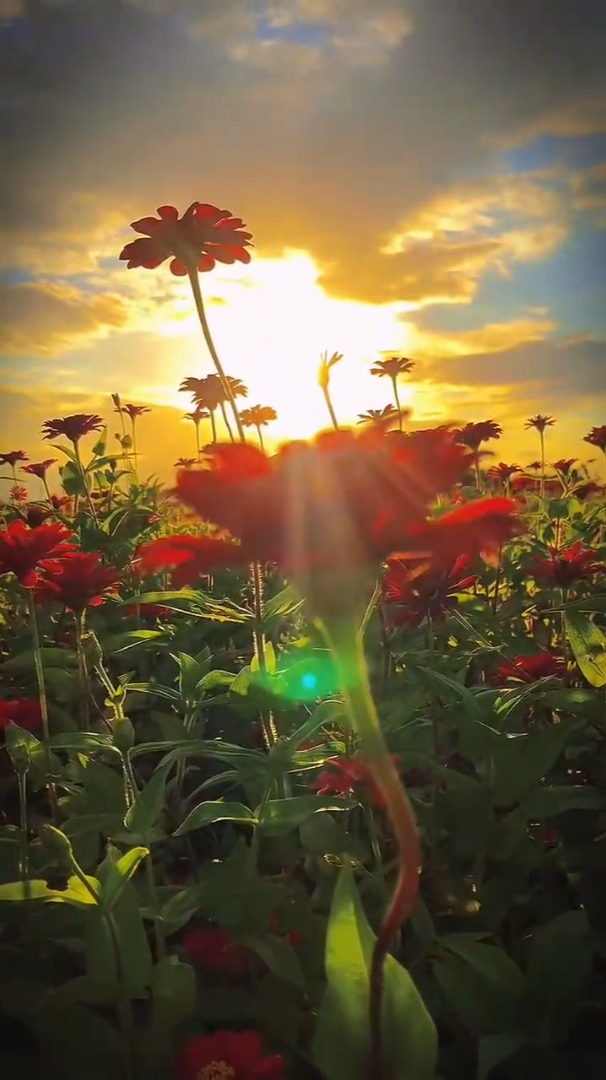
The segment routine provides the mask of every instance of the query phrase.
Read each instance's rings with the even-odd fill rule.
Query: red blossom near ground
[[[334,757],[326,760],[325,764],[327,768],[318,775],[310,786],[320,796],[340,795],[360,797],[369,801],[374,808],[381,810],[385,808],[385,799],[373,776],[369,766],[361,757],[348,758],[340,757]],[[393,757],[394,765],[400,764],[398,758]]]
[[[42,721],[40,703],[38,699],[21,698],[12,700],[0,699],[0,730],[4,730],[11,722],[21,728],[31,731],[36,731],[41,727]]]
[[[14,521],[4,530],[0,532],[0,574],[13,573],[24,587],[33,588],[38,580],[38,572],[44,559],[60,559],[72,555],[75,546],[74,538],[62,524],[42,525],[32,528],[21,521]]]
[[[28,461],[28,456],[22,451],[13,451],[6,454],[0,454],[0,464],[7,464],[13,468],[19,461]]]
[[[474,423],[470,422],[456,433],[458,441],[472,450],[476,451],[482,443],[491,440],[498,440],[502,434],[502,428],[499,424],[492,420],[486,420],[486,421]]]
[[[487,476],[491,478],[506,482],[516,473],[520,472],[521,468],[515,464],[509,465],[502,462],[497,465],[490,467],[487,472]]]
[[[511,489],[514,493],[530,491],[534,491],[538,489],[538,478],[525,475],[517,475],[511,478]]]
[[[157,208],[158,217],[149,216],[131,223],[131,229],[144,235],[124,246],[119,258],[127,261],[127,268],[140,268],[155,269],[171,256],[170,271],[177,276],[185,276],[192,271],[211,271],[217,261],[227,264],[251,262],[249,248],[252,234],[243,230],[246,224],[239,218],[233,217],[230,211],[220,209],[212,205],[193,202],[180,219],[177,208],[167,205]]]
[[[181,535],[161,538],[147,542],[140,547],[138,553],[142,574],[147,575],[170,568],[172,583],[177,589],[196,584],[200,578],[212,573],[220,566],[231,567],[246,565],[251,561],[242,552],[242,548],[231,541],[212,537],[201,537]]]
[[[559,473],[566,477],[569,475],[577,459],[560,459],[557,461],[552,463],[552,467]]]
[[[448,610],[457,605],[457,594],[473,586],[477,580],[477,575],[468,574],[471,557],[462,554],[450,567],[422,562],[415,567],[412,563],[397,559],[389,560],[382,584],[383,601],[394,608],[390,614],[390,622],[394,625],[405,625],[416,628],[428,615],[435,621],[441,621]]]
[[[542,434],[547,426],[552,426],[556,423],[555,419],[547,415],[538,414],[526,420],[525,428],[528,429],[532,427]]]
[[[584,437],[584,441],[599,448],[606,454],[606,424],[598,427],[593,427],[589,433]]]
[[[564,677],[566,673],[566,663],[564,659],[547,650],[536,654],[516,656],[499,666],[494,673],[494,679],[499,680],[517,679],[526,682],[533,682],[539,679],[551,676]]]
[[[282,1055],[264,1055],[260,1034],[254,1031],[240,1031],[220,1030],[215,1033],[191,1037],[173,1057],[171,1080],[287,1080]]]
[[[60,603],[78,615],[88,607],[95,607],[101,605],[109,592],[113,592],[121,582],[118,574],[114,567],[102,565],[99,553],[74,552],[62,561],[49,560],[40,565],[40,578],[34,593],[36,600],[41,603],[48,602]]]
[[[71,501],[71,497],[66,495],[59,496],[55,495],[51,495],[51,503],[55,511],[60,511],[68,507]]]
[[[144,414],[149,413],[152,411],[149,407],[131,404],[126,404],[121,406],[114,411],[118,412],[122,412],[127,414],[132,421]]]
[[[596,561],[596,553],[592,550],[584,547],[580,540],[564,548],[550,547],[548,557],[536,557],[531,564],[531,572],[537,582],[549,586],[557,586],[566,588],[578,581],[590,579],[596,572],[604,570],[606,564]]]
[[[9,495],[12,502],[19,503],[25,503],[28,499],[28,491],[23,485],[13,484],[9,489]]]
[[[32,463],[21,467],[21,471],[28,474],[33,475],[43,480],[45,479],[46,473],[51,466],[55,463],[57,459],[45,459],[44,461],[36,463]]]
[[[251,950],[231,937],[225,930],[217,926],[206,925],[196,927],[183,936],[181,943],[190,963],[208,972],[225,974],[235,977],[245,976],[249,971],[251,960]]]
[[[45,422],[42,427],[44,440],[63,436],[75,444],[84,436],[91,432],[100,430],[105,426],[102,418],[95,414],[74,414],[66,417],[52,419]]]
[[[446,564],[452,564],[462,551],[468,556],[479,554],[491,559],[504,544],[521,530],[516,514],[516,504],[508,498],[476,499],[464,504],[434,520],[410,531],[409,540],[409,551],[420,554],[427,549],[436,561],[441,560]]]

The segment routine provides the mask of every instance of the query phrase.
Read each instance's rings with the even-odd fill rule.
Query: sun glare
[[[328,297],[319,282],[320,270],[308,253],[288,250],[282,258],[257,260],[248,267],[230,268],[214,276],[212,284],[202,280],[214,340],[227,372],[240,378],[249,386],[248,404],[273,405],[279,416],[267,434],[275,439],[307,437],[331,424],[317,379],[321,353],[339,351],[344,359],[331,370],[331,389],[340,422],[351,423],[366,409],[380,407],[392,400],[390,381],[370,377],[370,365],[384,353],[406,354],[412,351],[416,334],[405,318],[412,305],[392,304],[374,305]],[[160,330],[165,337],[185,336],[192,341],[186,368],[175,371],[175,387],[184,375],[200,376],[213,370],[201,338],[195,315],[188,316],[192,299],[186,294],[174,302],[171,319]],[[402,379],[400,398],[403,406],[413,407],[413,388]],[[184,396],[175,392],[171,397],[175,404],[184,406]]]

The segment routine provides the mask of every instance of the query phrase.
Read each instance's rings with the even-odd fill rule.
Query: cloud
[[[496,353],[501,354],[522,345],[541,340],[557,328],[557,323],[551,319],[521,318],[509,322],[491,323],[473,330],[461,332],[455,335],[418,331],[418,344],[415,349],[415,355],[432,361],[437,357],[468,357],[478,354]]]
[[[575,205],[578,209],[589,213],[595,223],[600,227],[606,228],[606,162],[602,162],[580,173],[574,178],[573,187]]]
[[[123,299],[117,295],[100,293],[87,294],[69,285],[46,282],[2,285],[0,292],[0,306],[3,312],[3,320],[0,329],[0,348],[9,355],[52,356],[88,342],[127,325],[129,317],[128,309]]]

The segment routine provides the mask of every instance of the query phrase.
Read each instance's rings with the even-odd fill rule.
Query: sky
[[[184,210],[194,199],[227,208],[246,221],[255,241],[251,262],[201,275],[209,320],[224,368],[249,386],[248,404],[272,405],[279,418],[267,432],[277,440],[309,436],[330,422],[316,378],[321,352],[344,354],[332,372],[331,389],[337,416],[343,425],[391,401],[389,381],[370,376],[372,363],[391,355],[413,358],[417,368],[402,380],[400,395],[414,426],[494,418],[506,429],[494,459],[526,465],[538,456],[536,432],[524,430],[525,419],[540,411],[558,420],[548,433],[548,457],[596,457],[581,437],[606,418],[606,6],[602,0],[0,0],[0,134],[2,233],[0,248],[0,453],[22,448],[33,461],[54,454],[39,438],[42,421],[75,412],[99,412],[109,420],[109,441],[120,428],[109,394],[153,409],[139,424],[140,472],[169,480],[175,458],[194,452],[194,428],[181,417],[192,406],[179,381],[213,371],[187,286],[168,271],[127,270],[117,256],[134,235],[128,224],[167,203]]]

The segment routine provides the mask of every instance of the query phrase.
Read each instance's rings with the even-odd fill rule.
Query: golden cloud
[[[557,329],[557,323],[549,319],[520,318],[509,322],[497,323],[490,323],[480,328],[455,334],[425,332],[417,330],[419,343],[414,352],[420,358],[440,358],[469,356],[480,354],[505,352],[520,345],[542,340],[547,335]]]
[[[124,328],[130,319],[128,307],[120,296],[109,293],[87,293],[68,285],[43,281],[35,283],[9,284],[2,287],[0,301],[4,314],[0,332],[0,348],[8,355],[35,355],[50,356],[106,335],[109,331]]]

